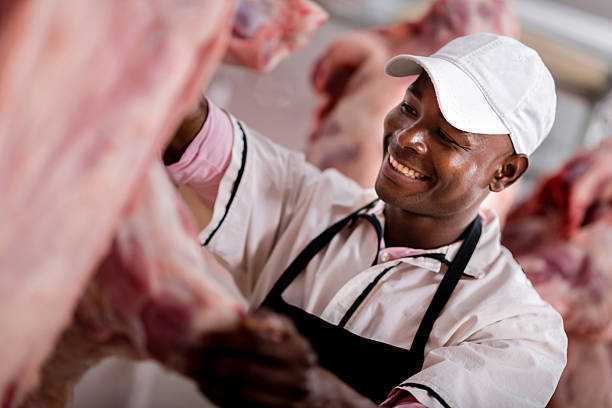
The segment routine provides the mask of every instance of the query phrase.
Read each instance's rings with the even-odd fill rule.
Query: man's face
[[[514,152],[508,135],[485,135],[463,132],[450,125],[441,114],[432,82],[426,74],[422,74],[408,89],[403,100],[389,112],[384,121],[384,157],[376,183],[376,190],[380,198],[388,204],[416,214],[440,217],[450,216],[477,207],[489,192],[489,185],[503,164],[504,159]]]

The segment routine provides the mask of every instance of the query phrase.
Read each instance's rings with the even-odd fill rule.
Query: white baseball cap
[[[410,55],[397,55],[387,62],[385,70],[390,76],[400,77],[418,74],[424,69],[433,83],[440,109],[446,121],[456,128],[466,132],[486,134],[509,134],[515,152],[530,155],[540,144],[548,134],[553,124],[556,108],[556,92],[553,78],[536,51],[509,37],[485,33],[477,33],[454,39],[429,57]]]

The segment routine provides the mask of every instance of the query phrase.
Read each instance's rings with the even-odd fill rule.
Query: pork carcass
[[[98,262],[109,249],[123,208],[180,119],[194,103],[224,54],[232,15],[232,3],[227,1],[171,0],[49,1],[4,1],[0,29],[0,223],[2,227],[0,242],[0,399],[5,407],[20,400],[38,381],[40,367],[71,318],[72,312]]]
[[[513,253],[541,296],[553,306],[563,317],[566,332],[593,341],[612,341],[612,274],[610,270],[612,259],[612,214],[596,222],[588,225],[576,232],[571,239],[559,241],[552,240],[544,235],[531,235],[531,231],[525,231],[525,242],[520,242],[519,248],[531,242],[533,246],[524,252],[513,251]],[[518,231],[513,231],[512,238],[504,231],[504,244],[514,250],[513,239],[523,239],[514,236]],[[508,225],[510,229],[514,228],[510,218]],[[536,227],[541,220],[534,219]],[[537,241],[544,236],[542,245]],[[534,237],[538,237],[535,241],[527,241]]]
[[[612,172],[608,163],[612,158],[612,140],[606,140],[596,148],[582,150],[566,163],[560,171],[544,179],[534,194],[511,214],[513,227],[507,231],[510,235],[516,228],[522,235],[528,230],[530,234],[543,235],[543,239],[568,239],[581,228],[596,221],[612,211]],[[542,242],[530,237],[524,241]],[[532,226],[523,225],[523,220]],[[532,223],[535,219],[539,220],[536,224]],[[514,248],[523,253],[523,249]],[[519,244],[513,240],[512,245]]]
[[[503,235],[503,242],[510,249],[542,296],[562,314],[567,332],[592,340],[612,341],[612,262],[612,170],[608,167],[612,156],[612,140],[608,140],[596,148],[581,151],[555,174],[544,179],[531,197],[510,213]]]
[[[612,340],[612,270],[610,266],[612,262],[612,170],[608,167],[612,156],[612,138],[596,148],[581,151],[555,174],[544,179],[531,197],[511,212],[504,230],[503,242],[513,253],[542,296],[557,308],[564,317],[566,331],[591,339]]]
[[[212,258],[211,254],[201,248],[197,240],[197,230],[191,215],[159,162],[154,164],[136,195],[132,197],[119,224],[110,252],[101,263],[80,301],[75,313],[74,322],[63,334],[53,355],[43,368],[43,381],[37,392],[29,396],[23,407],[63,407],[70,398],[73,386],[88,368],[106,356],[117,355],[134,359],[153,358],[175,371],[186,374],[189,366],[187,356],[196,348],[201,336],[208,332],[237,324],[243,308],[222,284],[231,278]]]
[[[551,403],[550,407],[608,407],[612,399],[610,354],[612,339],[612,244],[612,173],[608,165],[612,158],[612,138],[596,148],[581,151],[555,174],[544,179],[531,197],[510,213],[503,235],[503,242],[513,253],[541,296],[560,312],[564,320],[564,326],[569,338],[568,363]]]
[[[312,80],[314,89],[323,97],[323,103],[317,114],[316,125],[308,144],[307,159],[321,169],[332,167],[336,168],[365,187],[373,187],[382,157],[382,126],[385,115],[401,100],[407,87],[415,78],[392,78],[385,75],[384,66],[388,59],[397,54],[406,53],[421,55],[429,55],[454,38],[476,32],[491,32],[516,37],[518,33],[518,20],[506,2],[502,0],[435,0],[420,21],[405,22],[377,29],[349,33],[335,42],[323,53],[314,69]]]
[[[240,0],[237,5],[233,30],[226,59],[227,62],[236,62],[260,71],[268,71],[273,69],[284,57],[293,52],[307,42],[318,27],[327,19],[328,15],[320,6],[310,0]]]
[[[219,303],[204,302],[205,288],[211,293],[218,292],[200,267],[192,262],[193,271],[186,273],[178,260],[157,274],[160,260],[143,255],[164,257],[175,248],[162,245],[164,231],[151,218],[145,222],[154,227],[145,234],[138,233],[136,224],[144,226],[145,220],[133,221],[131,206],[136,205],[135,192],[142,185],[154,159],[187,111],[192,107],[225,54],[233,26],[234,2],[230,0],[150,0],[68,1],[17,0],[0,5],[0,195],[0,326],[0,402],[3,408],[17,405],[39,381],[41,366],[72,319],[74,309],[103,257],[113,250],[80,305],[104,300],[104,310],[125,311],[116,315],[120,322],[130,321],[130,345],[146,345],[146,352],[180,370],[180,348],[215,311],[215,319],[206,324],[222,322],[227,303],[218,295]],[[118,268],[125,266],[119,261],[131,249],[140,256],[124,275],[107,278],[109,262]],[[134,308],[122,309],[128,299],[116,296],[120,278],[132,279]],[[181,340],[159,329],[159,318],[177,330]],[[68,344],[75,340],[72,327],[66,333]],[[60,347],[51,362],[63,361]],[[109,279],[117,279],[117,284],[103,284]],[[121,221],[123,210],[132,215]],[[182,224],[175,217],[173,229]],[[201,275],[200,286],[192,281]],[[105,320],[114,330],[119,327]],[[196,308],[185,312],[185,306]]]

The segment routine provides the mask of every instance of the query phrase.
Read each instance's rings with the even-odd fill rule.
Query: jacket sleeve
[[[530,311],[514,315],[498,312],[503,309],[512,310],[508,305],[491,305],[489,309],[497,309],[496,313],[500,318],[475,331],[468,337],[449,346],[436,348],[426,354],[423,370],[408,379],[400,387],[414,395],[426,407],[451,407],[462,408],[492,406],[499,408],[532,407],[545,407],[554,392],[566,362],[567,340],[560,315],[535,295],[533,302],[521,300],[531,304]]]
[[[212,251],[223,266],[230,271],[243,294],[248,298],[258,281],[262,270],[275,270],[276,276],[266,275],[265,279],[276,280],[282,271],[304,246],[325,228],[375,197],[372,190],[364,190],[355,183],[335,170],[321,171],[305,161],[303,154],[285,149],[253,131],[240,121],[232,117],[234,136],[230,162],[221,181],[210,224],[199,234],[202,244]],[[269,264],[273,251],[277,251],[271,268]]]

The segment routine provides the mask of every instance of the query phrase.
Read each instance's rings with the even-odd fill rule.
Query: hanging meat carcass
[[[110,252],[101,263],[94,277],[90,282],[77,307],[74,322],[63,335],[52,357],[44,367],[42,384],[23,406],[28,407],[64,407],[71,395],[72,388],[86,370],[107,355],[117,355],[134,359],[153,358],[178,372],[186,373],[188,368],[187,354],[199,343],[202,333],[237,323],[242,311],[239,302],[224,289],[223,280],[230,280],[226,271],[216,264],[208,252],[203,253],[196,239],[197,230],[189,213],[160,163],[155,163],[126,208],[117,228]]]
[[[518,20],[506,2],[502,0],[435,0],[420,21],[411,21],[377,29],[350,33],[336,41],[322,54],[314,70],[312,80],[314,88],[324,99],[317,115],[315,128],[310,138],[307,153],[307,159],[321,169],[333,167],[355,180],[364,187],[373,187],[382,155],[382,125],[384,117],[402,98],[407,87],[415,78],[392,78],[384,74],[384,66],[387,60],[396,54],[407,53],[421,55],[429,55],[454,38],[474,32],[490,32],[512,36],[518,36]]]
[[[0,396],[4,407],[19,399],[37,383],[41,364],[50,353],[63,328],[69,323],[73,309],[100,259],[108,249],[123,207],[178,121],[196,98],[223,54],[228,35],[223,27],[231,18],[231,6],[224,2],[183,1],[178,6],[170,1],[98,1],[15,1],[2,20],[0,30],[0,158],[2,173],[0,177],[0,223],[3,227],[0,236],[0,323],[3,329],[0,338]],[[210,15],[214,24],[202,24],[197,16]]]
[[[39,381],[41,365],[51,354],[63,330],[70,324],[76,304],[81,301],[76,323],[64,333],[62,342],[45,367],[45,385],[28,402],[34,406],[48,406],[66,396],[52,385],[83,370],[77,358],[66,362],[63,343],[75,349],[74,340],[103,355],[99,342],[119,337],[123,352],[135,356],[151,355],[180,371],[183,346],[206,327],[231,323],[239,314],[235,302],[208,276],[214,272],[192,259],[187,272],[182,258],[161,264],[157,263],[175,249],[163,238],[167,230],[174,232],[167,237],[178,242],[192,241],[191,254],[197,245],[193,237],[187,240],[186,222],[175,205],[154,209],[146,200],[157,200],[160,193],[148,188],[149,183],[166,183],[152,164],[182,117],[192,108],[226,50],[233,24],[234,2],[225,0],[153,0],[67,1],[19,0],[0,4],[0,191],[2,195],[0,202],[0,299],[0,402],[3,408],[17,406]],[[132,308],[122,309],[125,299],[115,295],[125,287],[135,303]],[[175,328],[178,338],[159,329],[159,320]],[[115,318],[89,328],[97,317],[108,317],[108,312]],[[94,282],[90,281],[98,265],[110,250]],[[159,219],[172,219],[160,233]],[[114,277],[109,264],[126,272]],[[126,254],[139,254],[127,263]],[[49,391],[52,397],[38,399]]]
[[[612,156],[612,138],[596,148],[580,152],[557,173],[543,180],[531,198],[510,213],[503,235],[503,242],[513,253],[541,296],[560,312],[564,319],[564,326],[569,338],[568,363],[549,407],[607,407],[612,400],[610,346],[612,342],[612,226],[612,171],[609,166]]]
[[[511,212],[503,236],[503,242],[513,253],[542,296],[557,308],[564,317],[566,331],[591,339],[612,340],[612,297],[607,294],[612,292],[612,270],[609,266],[612,261],[612,172],[608,166],[612,156],[612,140],[608,140],[596,148],[580,152],[556,174],[545,179],[536,190],[532,197]]]
[[[327,19],[328,15],[321,7],[309,0],[240,0],[237,5],[235,21],[226,59],[227,62],[244,65],[259,71],[270,71],[285,57],[306,43],[318,27]]]

